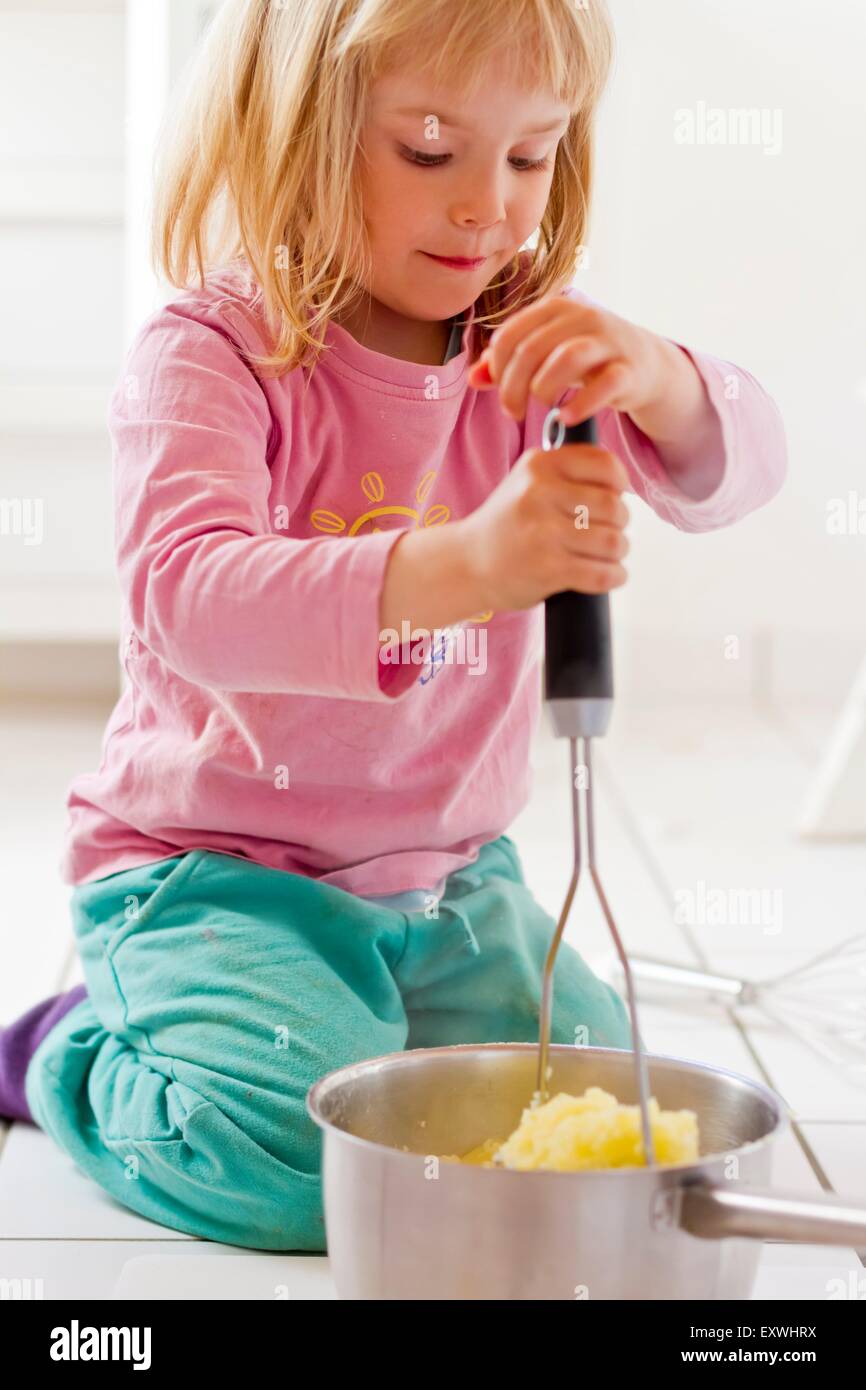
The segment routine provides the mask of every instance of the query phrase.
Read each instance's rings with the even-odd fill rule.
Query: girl
[[[537,1038],[541,969],[554,924],[530,895],[508,827],[530,795],[530,746],[540,709],[541,601],[562,588],[604,593],[624,583],[626,487],[681,530],[728,525],[773,497],[785,473],[784,431],[775,405],[746,371],[659,337],[591,303],[568,283],[588,227],[593,119],[609,68],[612,40],[602,4],[566,0],[227,0],[212,27],[169,142],[156,197],[155,263],[181,292],[143,324],[111,400],[119,574],[125,602],[125,689],[108,724],[99,768],[71,785],[65,872],[86,985],[37,1006],[5,1032],[0,1049],[0,1109],[40,1124],[88,1175],[132,1210],[180,1231],[254,1248],[323,1250],[318,1133],[304,1110],[308,1086],[331,1068],[404,1048]],[[564,946],[556,974],[553,1041],[624,1047],[632,1043],[623,1002]],[[601,444],[539,449],[544,413],[570,391],[566,423],[597,415]]]

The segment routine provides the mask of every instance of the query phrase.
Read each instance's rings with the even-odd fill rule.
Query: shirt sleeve
[[[694,464],[682,477],[690,483],[688,492],[672,479],[656,446],[626,414],[603,408],[598,415],[599,444],[617,455],[626,466],[634,491],[664,520],[687,532],[698,532],[727,527],[771,500],[779,492],[787,473],[787,445],[784,425],[777,405],[754,377],[738,366],[698,350],[676,343],[690,358],[703,381],[719,427],[720,452],[709,456],[695,455]],[[595,305],[596,301],[570,285],[565,294]],[[700,497],[703,479],[718,479],[710,494]]]
[[[157,311],[138,331],[111,399],[108,416],[113,458],[118,574],[133,629],[149,649],[186,680],[216,689],[270,693],[294,693],[390,702],[409,692],[419,667],[383,667],[379,635],[379,600],[389,554],[401,531],[387,531],[363,537],[296,539],[278,531],[272,513],[269,449],[280,434],[262,386],[229,329],[210,305],[194,317],[188,305],[176,302]]]

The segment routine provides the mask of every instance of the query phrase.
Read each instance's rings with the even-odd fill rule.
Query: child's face
[[[492,65],[489,79],[469,105],[452,88],[433,88],[412,71],[389,72],[374,83],[362,140],[361,181],[373,269],[367,291],[382,304],[412,319],[440,321],[466,309],[523,245],[541,222],[551,185],[557,145],[569,124],[570,109],[552,98],[527,92]],[[457,270],[433,257],[483,258],[479,264]]]

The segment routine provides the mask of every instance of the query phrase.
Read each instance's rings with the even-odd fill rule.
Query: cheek
[[[368,147],[369,159],[364,165],[361,180],[361,194],[365,221],[371,234],[379,242],[387,240],[389,230],[399,216],[403,194],[401,173],[385,151],[373,143]]]
[[[547,206],[550,190],[550,182],[543,187],[528,188],[512,201],[510,212],[512,227],[518,235],[523,234],[525,239],[539,226]]]
[[[381,243],[405,241],[407,234],[421,231],[429,220],[431,197],[419,179],[410,170],[408,177],[399,170],[392,167],[372,185],[368,206],[370,210],[370,224]]]

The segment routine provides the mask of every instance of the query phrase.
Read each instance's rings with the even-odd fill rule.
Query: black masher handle
[[[562,701],[576,699],[613,699],[613,687],[609,594],[591,594],[567,590],[548,596],[545,601],[545,699]],[[594,416],[578,424],[560,428],[559,443],[597,443],[597,430]]]

